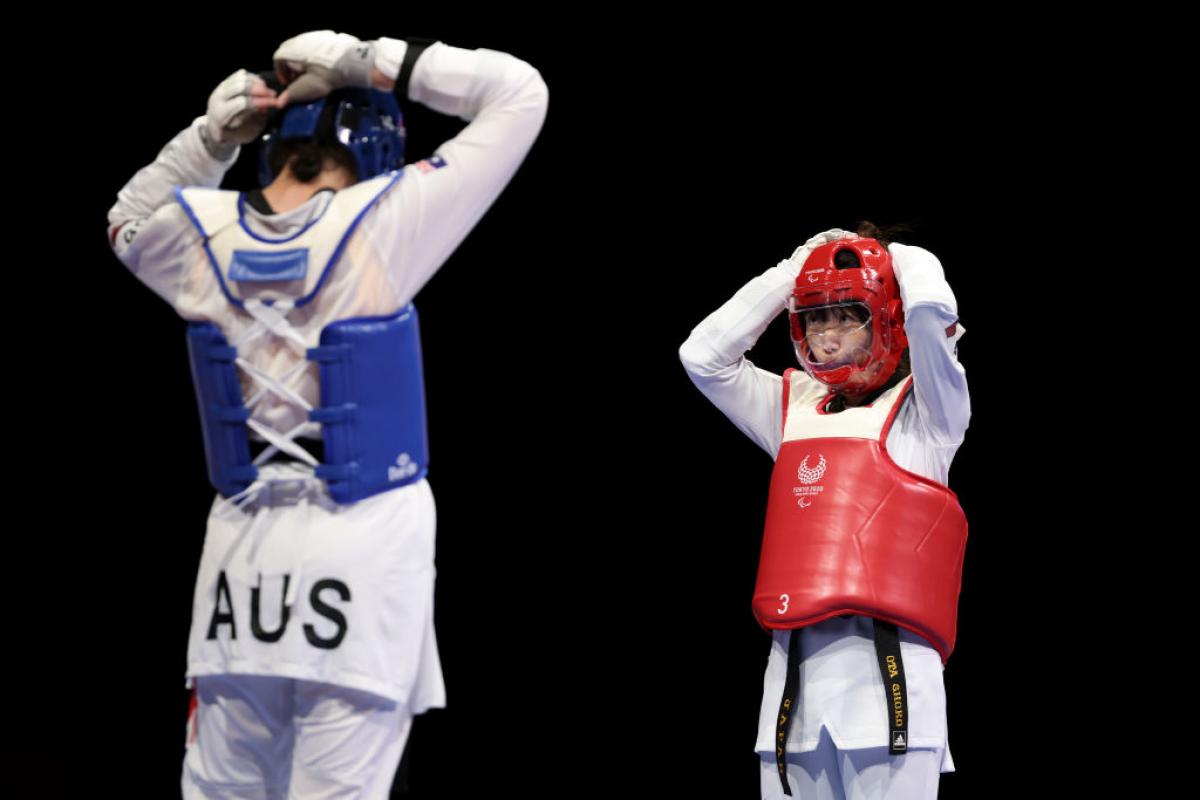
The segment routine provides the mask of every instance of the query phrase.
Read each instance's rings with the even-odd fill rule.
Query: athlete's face
[[[862,365],[869,357],[869,348],[872,336],[867,312],[862,307],[850,306],[818,309],[804,313],[805,337],[815,361],[822,364],[837,360],[852,360]]]

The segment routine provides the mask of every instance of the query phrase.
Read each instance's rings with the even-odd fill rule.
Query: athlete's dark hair
[[[329,102],[323,110],[317,126],[317,136],[312,139],[281,141],[274,142],[268,160],[272,174],[278,176],[287,165],[298,180],[306,183],[315,179],[324,167],[344,167],[358,182],[360,178],[355,160],[349,149],[336,139],[333,129],[333,116],[337,105]]]
[[[899,236],[913,232],[913,228],[909,224],[901,223],[880,227],[869,221],[863,221],[857,222],[856,229],[857,235],[878,240],[884,247],[893,242],[900,241]]]

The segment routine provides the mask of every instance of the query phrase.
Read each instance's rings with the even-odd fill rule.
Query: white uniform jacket
[[[970,407],[964,370],[956,356],[956,344],[964,329],[957,322],[957,304],[935,255],[919,247],[890,244],[904,308],[914,384],[913,398],[901,408],[885,445],[898,466],[946,485],[950,464],[968,425]],[[786,260],[753,279],[697,326],[680,349],[680,357],[692,381],[735,425],[774,458],[782,441],[783,377],[758,368],[744,356],[775,317],[784,310],[796,276],[796,265]],[[815,750],[823,725],[839,749],[887,746],[887,710],[874,645],[871,619],[863,616],[833,619],[801,629],[800,715],[794,720],[786,745],[789,753]],[[903,629],[899,631],[911,711],[908,748],[945,747],[942,772],[954,771],[947,740],[943,665],[937,651],[920,637]],[[774,759],[775,718],[782,694],[789,631],[775,631],[767,665],[756,750]]]
[[[444,690],[432,624],[434,505],[427,481],[422,481],[342,507],[328,501],[327,495],[265,496],[243,510],[214,500],[196,587],[187,676],[238,673],[291,677],[343,685],[409,704],[412,713],[444,705]],[[413,67],[408,98],[470,123],[431,158],[406,166],[399,181],[368,208],[315,301],[291,314],[307,334],[338,318],[394,313],[410,301],[471,230],[512,177],[540,130],[547,108],[548,91],[536,68],[508,54],[489,50],[466,50],[435,42],[423,52]],[[134,274],[189,321],[213,321],[227,333],[246,328],[247,320],[220,292],[200,234],[174,195],[176,186],[217,187],[238,154],[223,163],[210,156],[198,135],[206,120],[201,116],[163,148],[154,162],[138,172],[121,191],[109,215],[109,239],[118,257]],[[265,214],[242,202],[239,223],[252,236],[281,241],[319,227],[336,194],[326,189],[287,213]],[[302,356],[269,336],[252,342],[249,360],[277,375]],[[272,400],[254,408],[254,418],[282,431],[297,421],[295,408]],[[408,45],[398,40],[380,40],[375,66],[394,78]],[[290,386],[316,406],[319,387],[310,370]],[[378,193],[394,176],[383,175],[357,185],[347,193]]]

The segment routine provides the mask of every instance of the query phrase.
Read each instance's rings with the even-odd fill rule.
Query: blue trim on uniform
[[[403,168],[396,171],[391,179],[360,211],[348,227],[341,240],[338,244],[321,274],[312,291],[295,302],[295,307],[299,308],[312,301],[320,290],[328,277],[329,273],[340,258],[349,238],[356,230],[363,217],[371,210],[380,199],[398,183],[404,172]]]
[[[201,235],[204,249],[208,257],[221,290],[228,300],[240,309],[244,309],[244,301],[232,294],[225,281],[219,265],[209,245],[210,238],[192,209],[183,196],[183,187],[177,185],[173,190],[177,200],[193,224]]]
[[[272,244],[288,242],[302,235],[322,218],[329,208],[328,203],[323,211],[311,220],[295,233],[281,238],[269,238],[255,233],[245,224],[245,192],[239,192],[237,205],[238,223],[245,233],[255,240],[260,242]],[[332,198],[329,202],[333,202]]]
[[[350,237],[356,230],[362,219],[386,193],[392,189],[403,176],[404,169],[396,171],[388,182],[360,211],[348,227],[323,270],[320,277],[311,292],[296,300],[295,307],[300,307],[312,301],[325,283],[331,270],[340,258]],[[182,187],[176,187],[174,191],[177,199],[190,219],[202,236],[205,251],[212,266],[222,292],[230,302],[240,309],[245,309],[244,301],[236,296],[230,291],[220,267],[208,244],[209,237],[193,211],[183,198]],[[256,235],[245,226],[244,217],[245,193],[238,193],[238,223],[248,235],[257,240],[269,244],[282,243],[295,238],[325,216],[329,206],[297,234],[282,239],[272,240]]]

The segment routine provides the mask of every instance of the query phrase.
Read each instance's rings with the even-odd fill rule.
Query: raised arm
[[[406,208],[397,225],[383,228],[380,241],[385,253],[395,254],[391,276],[401,298],[413,297],[465,238],[510,181],[538,135],[547,111],[548,90],[539,72],[527,62],[506,53],[485,49],[469,50],[434,42],[415,60],[407,96],[435,110],[470,122],[457,136],[442,144],[431,158],[409,168],[394,197],[385,198],[377,216],[385,217],[391,206]],[[381,39],[380,52],[391,57],[381,65],[385,72],[402,59],[399,42]]]
[[[210,95],[207,113],[197,118],[163,147],[154,161],[137,172],[118,193],[117,202],[108,212],[108,239],[117,257],[141,280],[168,302],[174,304],[184,259],[193,252],[199,236],[174,198],[173,189],[182,185],[219,186],[227,170],[235,163],[241,145],[257,137],[265,125],[267,109],[286,103],[286,93],[278,97],[261,78],[242,69],[227,77]]]
[[[895,243],[889,246],[905,312],[905,330],[908,338],[916,401],[931,434],[942,445],[961,444],[970,417],[970,403],[964,368],[957,360],[956,345],[964,330],[958,322],[957,303],[938,259],[929,251],[919,247]]]
[[[745,356],[772,320],[784,309],[800,268],[813,248],[850,234],[838,228],[814,236],[790,257],[749,281],[733,297],[694,328],[679,350],[680,359],[696,387],[742,431],[774,458],[778,451],[782,437],[782,377],[754,366]]]
[[[436,110],[471,122],[457,136],[439,146],[434,156],[410,167],[397,191],[383,201],[376,217],[382,220],[392,211],[404,207],[395,225],[380,227],[378,241],[384,254],[392,254],[391,274],[396,291],[403,299],[414,296],[466,237],[510,181],[538,135],[547,111],[548,90],[539,72],[528,63],[506,53],[486,49],[468,50],[434,42],[428,46],[414,63],[407,91],[409,98]],[[379,50],[386,58],[380,68],[387,73],[405,57],[400,52],[406,43],[383,39]]]
[[[362,230],[389,266],[389,275],[402,302],[412,298],[459,245],[512,178],[540,131],[548,105],[548,88],[536,68],[511,54],[486,49],[468,50],[441,43],[381,38],[367,43],[332,31],[315,31],[287,40],[274,55],[282,79],[293,79],[288,92],[306,94],[370,80],[375,88],[390,88],[402,97],[470,122],[460,133],[440,146],[433,157],[406,166],[403,178],[362,221]],[[315,74],[311,87],[304,76],[310,73]]]

